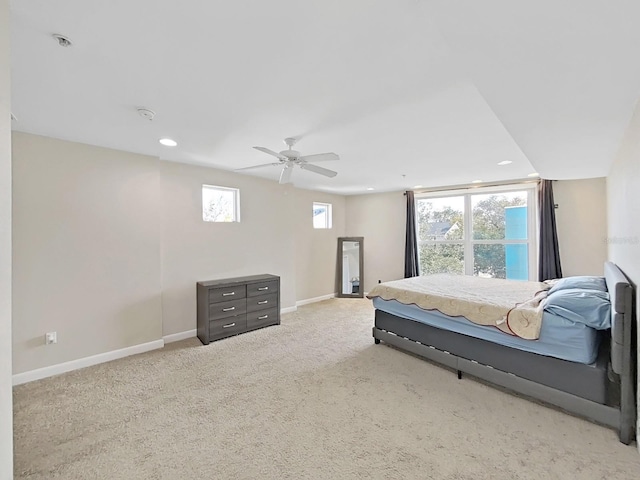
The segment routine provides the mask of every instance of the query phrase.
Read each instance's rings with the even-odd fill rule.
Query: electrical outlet
[[[55,344],[57,343],[57,332],[47,332],[45,336],[45,343],[46,345]]]

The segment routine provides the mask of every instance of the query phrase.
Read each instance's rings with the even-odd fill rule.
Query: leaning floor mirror
[[[355,297],[360,299],[364,296],[362,279],[364,278],[363,273],[363,237],[338,237],[338,297],[345,298]]]

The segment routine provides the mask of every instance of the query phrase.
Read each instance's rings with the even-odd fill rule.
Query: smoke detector
[[[57,40],[60,46],[65,47],[69,47],[73,44],[72,43],[68,38],[62,35],[58,34],[54,34],[51,36]]]
[[[155,116],[155,112],[154,111],[147,108],[141,107],[136,109],[138,110],[137,111],[140,116],[150,121],[152,121],[153,120]]]

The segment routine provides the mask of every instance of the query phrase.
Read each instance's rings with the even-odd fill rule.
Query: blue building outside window
[[[505,256],[506,278],[517,280],[529,280],[528,267],[528,245],[524,243],[522,244],[509,244],[505,245]],[[527,206],[505,207],[505,240],[527,240]]]

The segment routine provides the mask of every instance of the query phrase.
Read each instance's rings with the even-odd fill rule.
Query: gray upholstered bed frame
[[[384,342],[388,344],[451,368],[457,372],[460,379],[463,372],[511,390],[556,406],[569,412],[617,429],[621,443],[629,444],[634,439],[636,415],[635,394],[636,377],[635,366],[635,299],[632,285],[615,264],[608,261],[605,265],[605,275],[612,306],[612,329],[604,334],[597,360],[592,364],[586,365],[522,351],[437,328],[412,320],[398,317],[376,309],[373,333],[376,343]]]

